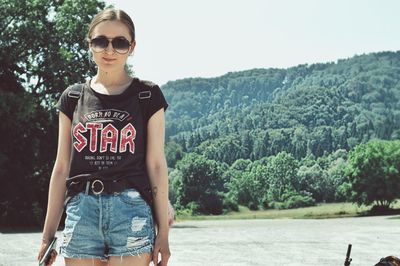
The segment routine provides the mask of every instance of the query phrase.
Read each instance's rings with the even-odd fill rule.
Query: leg
[[[151,253],[142,253],[142,254],[135,256],[119,256],[121,257],[114,256],[110,256],[109,259],[109,266],[129,266],[133,265],[138,266],[149,266],[149,265],[151,261]]]
[[[107,261],[101,261],[100,259],[94,258],[64,258],[66,266],[108,266],[108,265]]]
[[[113,196],[113,202],[110,217],[110,222],[109,229],[107,233],[107,240],[110,242],[108,256],[110,265],[129,265],[148,266],[151,262],[153,246],[155,239],[154,224],[150,206],[145,201],[135,189],[128,189]]]

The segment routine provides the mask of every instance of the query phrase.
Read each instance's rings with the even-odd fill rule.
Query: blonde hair
[[[132,39],[131,41],[135,41],[135,29],[134,24],[132,20],[128,14],[122,10],[118,10],[111,8],[109,8],[102,11],[96,15],[95,16],[92,20],[89,26],[89,30],[86,37],[86,41],[89,43],[91,39],[94,28],[100,23],[106,21],[119,21],[126,25],[129,31],[130,35]]]

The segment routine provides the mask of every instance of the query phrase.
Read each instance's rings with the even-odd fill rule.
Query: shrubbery
[[[375,207],[372,211],[377,213],[386,211],[394,200],[399,197],[399,170],[395,166],[400,156],[398,151],[400,146],[400,141],[375,141],[357,146],[350,154],[349,159],[345,150],[339,150],[332,154],[316,159],[309,156],[298,162],[293,156],[286,152],[282,152],[275,156],[266,157],[256,161],[239,159],[229,167],[218,162],[207,159],[203,156],[191,154],[179,162],[175,179],[172,183],[176,194],[176,208],[185,209],[194,214],[218,214],[239,210],[239,205],[247,207],[251,210],[266,209],[289,209],[313,206],[318,202],[346,201],[353,197],[360,204],[367,204],[376,203],[387,208],[383,211]],[[375,167],[371,162],[381,167]]]
[[[225,197],[223,200],[223,209],[227,211],[239,211],[239,208],[237,202],[232,199],[228,197]]]
[[[305,207],[314,206],[316,202],[315,201],[311,196],[307,195],[293,194],[295,195],[291,195],[285,202],[284,207],[287,209],[298,208]]]
[[[310,195],[306,194],[302,194],[295,192],[289,192],[291,193],[285,195],[285,200],[282,202],[271,202],[268,204],[268,208],[277,209],[289,209],[305,207],[314,206],[316,205],[316,201]]]

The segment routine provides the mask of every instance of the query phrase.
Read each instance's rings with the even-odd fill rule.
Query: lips
[[[117,59],[108,58],[104,58],[103,56],[103,60],[105,60],[107,62],[111,62],[116,60]]]

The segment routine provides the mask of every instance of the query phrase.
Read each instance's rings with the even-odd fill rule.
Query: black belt
[[[92,194],[96,195],[105,194],[111,194],[115,192],[121,192],[126,189],[132,187],[132,184],[128,183],[127,179],[106,180],[101,178],[94,177],[89,180],[83,180],[72,182],[70,183],[69,190],[76,192],[84,192],[87,194]]]
[[[142,195],[152,209],[153,211],[153,201],[152,192],[150,186],[142,186],[139,184],[134,182],[129,178],[122,178],[107,180],[102,175],[96,174],[83,174],[77,175],[67,181],[67,188],[64,206],[66,206],[69,200],[75,195],[81,192],[85,192],[87,194],[101,195],[102,194],[112,194],[116,192],[121,192],[129,188],[134,188],[138,190]]]
[[[90,193],[95,195],[106,194],[111,194],[115,192],[121,192],[126,189],[130,187],[124,179],[120,180],[111,180],[93,179],[95,180],[86,181],[85,188],[85,193],[88,194]]]

